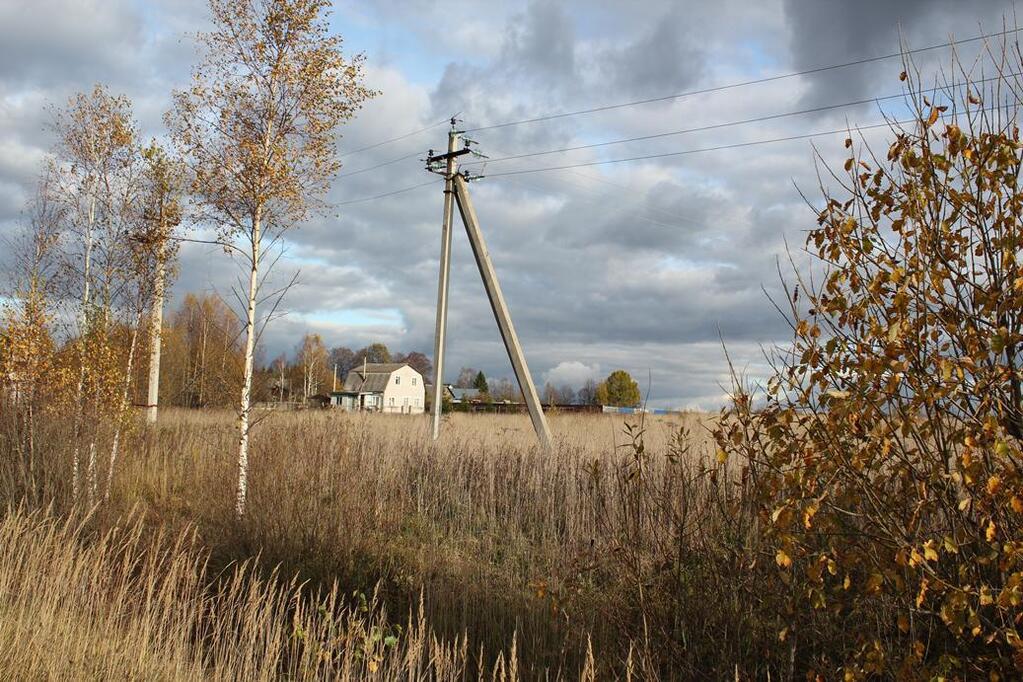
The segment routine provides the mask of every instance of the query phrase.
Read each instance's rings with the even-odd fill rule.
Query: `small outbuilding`
[[[367,411],[400,414],[419,414],[425,412],[425,382],[422,375],[406,363],[365,363],[361,367],[352,368],[345,378],[342,390],[330,393],[330,405],[349,411]]]

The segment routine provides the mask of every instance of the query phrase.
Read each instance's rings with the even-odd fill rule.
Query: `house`
[[[406,363],[365,363],[361,366],[351,369],[345,379],[342,390],[330,393],[330,405],[350,411],[369,411],[404,414],[419,414],[425,412],[425,382],[421,374]]]

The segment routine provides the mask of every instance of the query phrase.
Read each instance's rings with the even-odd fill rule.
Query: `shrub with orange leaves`
[[[962,67],[943,89],[924,93],[907,78],[907,100],[915,103],[913,123],[893,125],[888,153],[876,155],[869,144],[846,139],[845,175],[833,174],[839,194],[828,192],[806,246],[824,272],[815,285],[801,275],[787,291],[794,336],[792,346],[779,354],[762,395],[740,390],[724,414],[716,435],[722,456],[745,463],[745,482],[754,492],[779,576],[789,588],[795,655],[807,672],[855,679],[875,675],[1013,678],[1023,673],[1023,393],[1023,267],[1019,261],[1023,237],[1023,188],[1019,185],[1023,154],[1017,120],[1023,89],[1009,71],[1020,71],[1018,62],[987,81],[968,82]],[[825,621],[847,623],[843,641],[822,642],[816,628]]]

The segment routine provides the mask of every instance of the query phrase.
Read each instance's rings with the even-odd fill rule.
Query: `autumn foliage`
[[[1003,76],[990,83],[971,83],[957,70],[958,82],[937,91],[923,91],[904,73],[916,111],[911,123],[894,125],[892,139],[880,152],[850,135],[844,175],[835,174],[806,245],[825,273],[816,284],[802,276],[788,291],[794,337],[792,347],[773,356],[775,370],[762,395],[740,389],[716,433],[722,458],[741,463],[743,485],[749,486],[787,598],[786,626],[778,634],[808,670],[829,677],[840,669],[851,680],[876,674],[925,678],[946,676],[1008,678],[1023,672],[1023,642],[1020,638],[1023,597],[1023,434],[1020,355],[1023,272],[1021,262],[1023,191],[1018,180],[1023,156],[1017,120],[1019,82]],[[841,640],[823,641],[824,627],[846,626]]]

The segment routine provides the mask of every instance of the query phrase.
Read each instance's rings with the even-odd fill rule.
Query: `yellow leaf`
[[[791,559],[785,551],[781,549],[779,549],[776,555],[776,563],[781,567],[786,569],[790,567],[792,563]]]
[[[728,457],[727,453],[723,449],[718,449],[716,455],[718,463],[723,464],[727,461]]]
[[[937,561],[939,557],[936,547],[936,542],[932,539],[927,541],[924,545],[924,556],[926,560],[931,561]]]
[[[994,521],[989,521],[988,525],[985,532],[985,536],[988,542],[993,542],[995,539],[997,530]]]
[[[1012,509],[1017,513],[1023,513],[1023,499],[1015,495],[1011,498],[1010,502]]]
[[[909,629],[909,620],[907,616],[901,613],[898,617],[897,621],[899,629],[904,633],[908,633]]]
[[[930,114],[926,122],[926,127],[932,126],[937,120],[939,115],[939,111],[937,107],[932,107]]]
[[[994,495],[998,492],[1001,487],[1001,480],[999,476],[995,475],[988,478],[986,488],[989,495]]]

